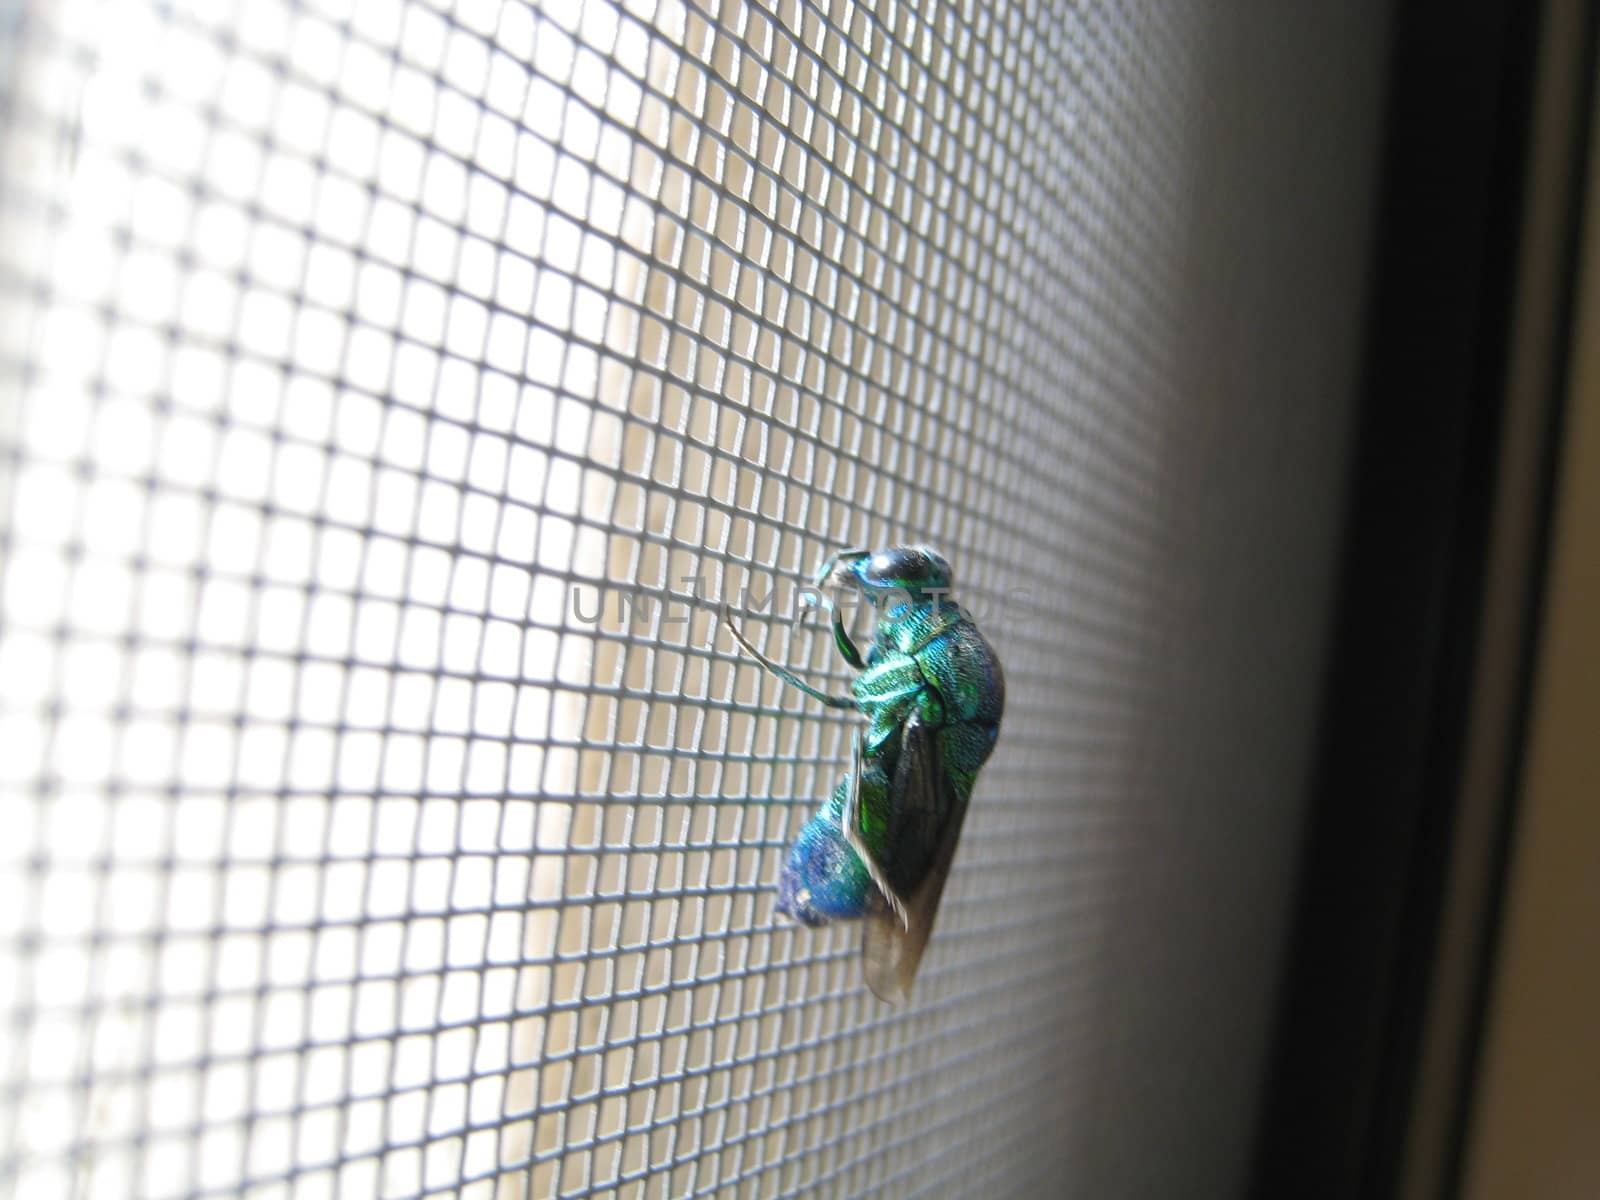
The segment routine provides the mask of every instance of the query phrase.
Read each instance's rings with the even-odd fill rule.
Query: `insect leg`
[[[888,903],[903,929],[909,929],[909,921],[905,904],[888,882],[887,878],[861,836],[859,823],[862,768],[861,738],[858,730],[854,738],[851,774],[851,785],[841,813],[841,826],[846,842],[857,854],[877,887]]]
[[[752,645],[733,622],[725,616],[723,622],[737,643],[764,668],[776,677],[826,705],[836,708],[854,709],[856,704],[853,698],[830,695],[819,690],[769,659]]]
[[[821,608],[829,614],[834,642],[841,655],[851,667],[858,671],[865,669],[866,663],[846,629],[838,606],[827,592],[806,590],[801,595],[801,606],[805,608]],[[821,588],[833,568],[835,556],[829,559],[819,573],[816,587]]]
[[[832,630],[836,646],[849,665],[859,671],[864,670],[867,665],[845,628],[837,607],[830,605]]]

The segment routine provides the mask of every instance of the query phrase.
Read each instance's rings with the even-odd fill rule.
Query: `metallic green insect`
[[[834,641],[843,658],[858,672],[848,697],[825,694],[765,657],[729,622],[729,629],[741,647],[776,677],[831,707],[856,709],[868,722],[855,736],[852,768],[796,840],[780,876],[778,909],[809,926],[864,917],[863,965],[866,982],[881,999],[893,1000],[909,993],[936,914],[975,779],[997,740],[1004,702],[1004,678],[998,659],[969,616],[949,599],[952,577],[948,561],[927,547],[896,547],[874,552],[857,548],[832,555],[817,573],[811,599],[830,613]],[[845,585],[858,589],[879,611],[874,641],[864,656],[857,650],[829,593]]]

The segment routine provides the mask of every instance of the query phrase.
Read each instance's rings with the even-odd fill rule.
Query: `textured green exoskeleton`
[[[778,909],[809,925],[864,917],[863,965],[866,982],[879,997],[889,1001],[908,993],[930,933],[977,773],[995,745],[1003,710],[1005,684],[998,659],[973,622],[949,597],[952,571],[944,558],[926,547],[897,547],[875,552],[851,549],[830,557],[817,574],[815,599],[830,615],[835,643],[844,659],[858,671],[849,697],[827,695],[761,655],[730,622],[730,631],[744,650],[780,679],[832,707],[856,709],[867,725],[856,737],[852,768],[817,815],[803,828],[788,857],[779,882]],[[864,657],[853,643],[830,593],[845,585],[859,589],[879,611],[874,640]]]

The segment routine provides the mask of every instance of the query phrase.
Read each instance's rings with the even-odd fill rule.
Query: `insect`
[[[837,920],[864,919],[863,970],[868,987],[886,1002],[908,995],[935,918],[977,773],[996,743],[1004,705],[1004,679],[999,660],[970,617],[949,598],[953,575],[946,559],[927,547],[903,546],[880,550],[848,549],[827,558],[806,597],[829,613],[835,646],[856,674],[849,696],[829,695],[763,656],[731,621],[725,621],[737,643],[767,671],[829,707],[856,710],[866,721],[854,738],[851,769],[798,836],[780,873],[778,910],[811,927]],[[854,643],[832,596],[845,586],[857,589],[879,612],[873,641],[863,656]]]

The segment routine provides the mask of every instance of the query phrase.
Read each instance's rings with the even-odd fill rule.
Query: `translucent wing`
[[[935,736],[913,716],[903,726],[901,754],[893,785],[891,811],[897,816],[896,825],[910,834],[910,842],[933,848],[924,871],[904,883],[905,925],[887,904],[866,915],[863,942],[863,973],[868,986],[881,999],[891,1003],[908,996],[932,928],[963,823],[968,796],[946,776]]]

